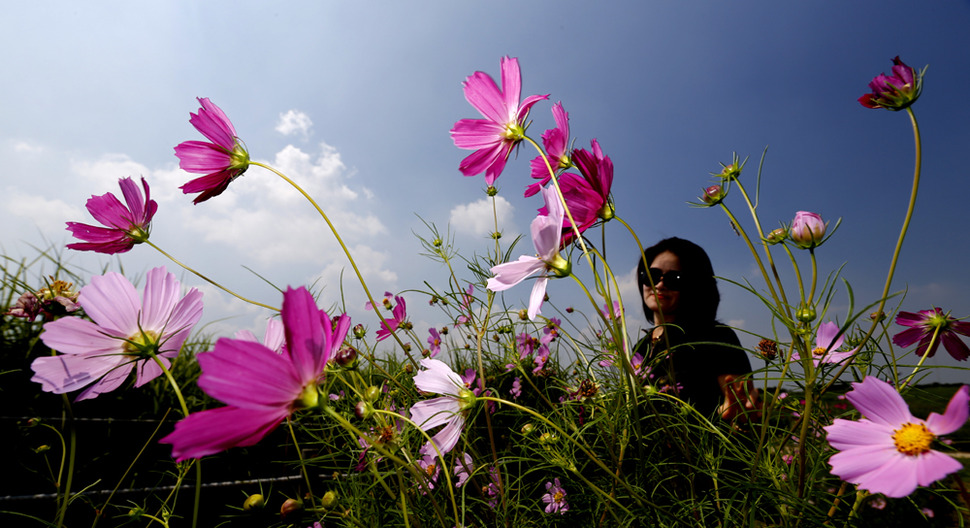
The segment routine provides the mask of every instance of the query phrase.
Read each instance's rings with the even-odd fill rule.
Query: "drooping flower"
[[[136,373],[135,387],[139,387],[163,373],[153,355],[167,367],[178,354],[191,329],[200,319],[203,308],[201,292],[193,288],[183,298],[180,293],[181,286],[174,274],[167,272],[163,266],[150,270],[146,276],[143,295],[140,299],[134,286],[122,275],[112,272],[92,278],[91,283],[81,289],[78,302],[92,321],[74,317],[65,317],[45,324],[41,339],[48,347],[61,353],[55,356],[37,358],[32,362],[33,381],[41,383],[44,391],[61,394],[87,387],[77,398],[79,402],[119,388],[134,369]]]
[[[429,336],[427,340],[429,344],[429,349],[430,357],[433,358],[440,352],[442,342],[440,334],[436,328],[432,327],[429,330]]]
[[[517,376],[513,381],[512,386],[509,392],[513,397],[515,399],[520,398],[522,391],[521,378]]]
[[[504,169],[508,157],[515,146],[524,138],[528,113],[536,102],[547,99],[549,95],[531,95],[520,103],[521,87],[521,75],[517,58],[504,57],[501,61],[501,71],[502,89],[498,87],[489,75],[479,71],[469,76],[463,84],[466,100],[483,115],[486,119],[460,119],[452,128],[451,135],[457,147],[476,151],[461,161],[459,169],[466,176],[473,176],[484,172],[486,184],[491,186]]]
[[[970,348],[956,335],[970,336],[970,323],[957,320],[937,307],[931,310],[922,310],[916,313],[902,311],[897,314],[896,323],[910,328],[897,334],[893,338],[894,343],[902,347],[907,347],[919,341],[916,353],[921,356],[925,354],[932,358],[941,342],[952,357],[958,360],[963,361],[970,357]],[[933,340],[934,331],[938,334]],[[932,340],[933,346],[928,348]]]
[[[174,431],[159,442],[173,445],[173,457],[180,461],[216,453],[233,447],[254,445],[275,428],[283,420],[300,409],[317,407],[321,399],[318,385],[322,380],[327,362],[343,342],[350,326],[350,317],[342,315],[332,321],[328,315],[317,307],[312,296],[306,288],[288,289],[284,294],[281,316],[286,343],[281,354],[257,342],[224,338],[217,340],[213,351],[200,354],[197,358],[202,371],[198,381],[199,387],[209,395],[227,404],[227,406],[194,413],[178,422]]]
[[[431,439],[442,455],[454,448],[460,438],[468,410],[475,404],[475,394],[467,388],[463,379],[446,364],[439,360],[426,358],[420,362],[424,370],[419,371],[414,378],[415,385],[420,391],[441,394],[439,397],[415,403],[410,410],[411,418],[422,430],[427,431],[441,425],[446,425]],[[437,452],[431,443],[426,443],[421,449],[420,453],[433,456]]]
[[[553,481],[545,483],[547,492],[542,498],[543,502],[546,503],[545,512],[550,514],[557,513],[563,515],[569,510],[569,506],[565,499],[566,493],[557,477]]]
[[[43,315],[44,320],[50,321],[67,314],[77,311],[80,307],[77,303],[79,292],[75,291],[73,283],[57,279],[52,276],[47,280],[47,285],[36,292],[27,291],[20,296],[14,306],[7,311],[5,315],[24,318],[31,322],[35,320],[38,315]]]
[[[862,96],[857,100],[865,107],[874,109],[883,108],[895,111],[902,110],[914,103],[921,94],[922,86],[922,80],[925,70],[919,72],[903,63],[897,55],[893,60],[892,76],[881,74],[876,77],[868,84],[872,92]]]
[[[392,311],[392,317],[383,321],[380,328],[376,331],[376,337],[377,341],[381,341],[391,336],[393,331],[399,329],[409,329],[411,324],[407,320],[406,303],[403,297],[399,296],[394,296],[395,304]]]
[[[815,213],[804,211],[798,211],[793,220],[790,230],[790,239],[797,245],[802,248],[809,249],[816,247],[823,241],[827,227],[827,223],[823,222],[821,216]]]
[[[474,284],[469,283],[468,287],[461,295],[460,311],[463,313],[456,320],[455,327],[467,323],[470,319],[471,310],[470,305],[474,298]]]
[[[190,123],[210,142],[194,141],[185,141],[175,147],[175,153],[180,161],[180,168],[188,172],[206,175],[190,181],[180,187],[184,194],[202,193],[193,200],[194,205],[203,202],[224,192],[230,183],[241,175],[248,169],[250,162],[249,154],[239,139],[231,122],[222,110],[207,98],[197,98],[201,106],[197,113],[190,113]]]
[[[143,195],[131,178],[127,177],[119,180],[120,185],[127,207],[112,193],[90,197],[86,204],[86,208],[95,219],[106,227],[95,226],[74,222],[67,222],[67,228],[75,238],[85,241],[66,245],[70,249],[112,254],[127,252],[136,244],[144,242],[149,238],[151,220],[157,210],[157,203],[150,199],[150,191],[146,180],[142,178]]]
[[[542,136],[543,143],[552,171],[565,170],[573,165],[568,153],[569,141],[569,127],[568,114],[563,108],[561,102],[557,102],[552,106],[552,111],[557,127],[545,131]],[[531,177],[541,181],[529,185],[524,193],[524,197],[530,197],[536,194],[552,179],[545,160],[541,155],[530,161],[531,171]]]
[[[428,490],[434,489],[436,483],[441,471],[441,464],[436,454],[424,454],[421,459],[418,460],[418,465],[421,471],[427,480],[426,483],[421,485],[422,494],[426,494]]]
[[[855,421],[836,419],[832,425],[825,427],[828,441],[838,452],[829,459],[833,474],[872,493],[879,493],[896,498],[908,496],[919,486],[927,486],[962,468],[961,463],[946,454],[930,449],[937,436],[955,432],[966,423],[970,409],[970,387],[964,385],[952,397],[943,416],[932,412],[926,420],[913,417],[903,398],[890,384],[870,376],[855,384],[847,397],[865,418]]]
[[[548,272],[552,271],[558,276],[568,276],[570,272],[570,263],[559,254],[560,240],[564,210],[555,189],[550,187],[542,191],[549,212],[547,216],[540,215],[533,220],[531,226],[532,239],[538,256],[522,255],[517,261],[500,264],[491,268],[493,277],[488,279],[487,288],[493,291],[503,291],[508,289],[537,273],[541,273],[535,282],[529,302],[528,317],[533,320],[540,311],[548,279]]]
[[[454,487],[462,487],[471,475],[474,470],[474,466],[472,458],[468,453],[464,453],[460,456],[456,457],[455,464],[453,472],[457,479]]]
[[[820,363],[840,363],[855,354],[858,349],[854,349],[849,351],[838,351],[844,341],[844,335],[839,335],[839,326],[832,322],[825,322],[820,325],[817,331],[815,346],[812,350],[812,361],[817,368]],[[802,358],[796,349],[793,354],[793,359],[797,360]]]

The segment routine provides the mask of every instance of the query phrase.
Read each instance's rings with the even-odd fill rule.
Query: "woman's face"
[[[676,290],[668,289],[662,280],[655,284],[655,289],[651,289],[649,283],[644,284],[642,293],[644,302],[648,308],[654,313],[654,323],[673,322],[676,316],[680,292]],[[679,259],[675,254],[669,251],[665,251],[656,256],[654,260],[649,264],[649,268],[659,270],[663,273],[681,270]],[[660,321],[660,311],[662,311],[664,320]]]

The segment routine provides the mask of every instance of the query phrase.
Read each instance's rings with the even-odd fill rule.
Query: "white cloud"
[[[4,217],[11,216],[17,217],[27,220],[45,235],[62,232],[64,228],[64,222],[73,219],[83,221],[86,214],[82,208],[71,205],[59,199],[49,199],[43,196],[26,194],[8,187],[4,193],[4,197],[0,203],[0,208]]]
[[[496,228],[495,221],[497,217],[499,231],[508,236],[514,228],[512,222],[514,207],[503,197],[496,195],[493,209],[492,199],[486,198],[470,203],[456,206],[450,211],[450,225],[457,233],[482,236],[490,236]]]
[[[35,154],[43,152],[44,148],[40,145],[31,144],[25,141],[18,141],[14,143],[14,151],[20,153]]]
[[[285,113],[281,113],[277,124],[275,130],[284,135],[289,135],[300,134],[304,139],[308,138],[310,129],[312,126],[312,122],[308,115],[302,112],[295,110],[290,110]]]

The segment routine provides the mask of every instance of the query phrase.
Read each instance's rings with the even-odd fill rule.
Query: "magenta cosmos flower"
[[[873,92],[861,96],[858,100],[863,106],[874,109],[883,108],[895,111],[902,110],[914,103],[921,94],[923,72],[918,72],[904,63],[896,56],[893,60],[892,76],[881,74],[875,77],[868,85]]]
[[[230,183],[244,173],[249,165],[249,154],[237,136],[234,127],[222,110],[207,98],[197,98],[202,106],[197,113],[190,113],[190,123],[210,142],[194,141],[187,141],[175,146],[175,153],[180,161],[180,168],[188,172],[206,175],[191,181],[180,187],[184,194],[202,193],[193,200],[194,205],[203,202],[224,192]]]
[[[569,510],[569,506],[565,499],[566,493],[557,477],[551,482],[546,483],[547,494],[543,495],[542,499],[546,506],[544,511],[551,514],[556,513],[563,515]]]
[[[468,411],[476,401],[475,394],[466,385],[462,378],[446,364],[440,360],[424,358],[420,362],[424,370],[419,371],[414,378],[415,386],[423,392],[443,394],[439,397],[415,403],[410,410],[411,420],[423,430],[428,431],[440,425],[445,425],[432,439],[433,443],[443,455],[455,447],[460,437]],[[428,442],[420,450],[423,455],[436,456],[435,447]]]
[[[582,176],[567,172],[561,176],[559,182],[566,204],[580,232],[584,232],[598,220],[608,221],[614,217],[614,207],[609,198],[613,179],[613,164],[611,159],[603,153],[596,139],[591,141],[592,153],[583,149],[574,149],[573,160]],[[575,234],[567,216],[563,222],[562,246],[568,244],[575,239]],[[548,208],[541,208],[539,214],[545,214]]]
[[[536,273],[541,273],[535,282],[530,299],[528,311],[529,318],[533,320],[540,311],[546,288],[548,271],[552,271],[558,276],[569,276],[571,264],[559,254],[560,240],[564,215],[563,206],[554,187],[549,187],[542,190],[549,215],[539,215],[532,221],[531,228],[532,238],[538,256],[522,255],[517,261],[500,264],[491,268],[493,277],[488,279],[487,288],[495,292],[507,290]]]
[[[548,160],[553,171],[565,170],[572,166],[572,162],[569,156],[569,127],[568,114],[563,108],[561,102],[557,102],[552,106],[552,111],[557,127],[544,131],[542,138]],[[536,194],[552,179],[545,160],[541,155],[531,160],[531,177],[541,181],[529,185],[524,193],[524,197],[530,197]]]
[[[407,316],[406,305],[404,298],[400,296],[394,296],[395,304],[392,311],[392,318],[384,320],[376,333],[376,337],[377,341],[381,341],[391,336],[393,331],[398,329],[409,330],[412,324],[406,320]],[[385,307],[390,303],[385,297]]]
[[[944,414],[931,413],[925,421],[914,417],[903,399],[891,385],[869,375],[860,383],[853,383],[853,390],[845,394],[864,418],[857,421],[836,419],[832,425],[826,427],[828,442],[840,452],[830,458],[832,473],[864,490],[896,498],[908,496],[919,486],[926,486],[962,468],[961,463],[947,455],[930,449],[933,442],[938,436],[955,432],[967,422],[970,390],[966,385],[960,388],[951,399]]]
[[[86,207],[93,217],[106,227],[101,227],[75,222],[67,222],[67,228],[75,238],[85,241],[66,245],[70,249],[112,254],[127,252],[136,244],[144,242],[149,238],[151,220],[157,210],[157,203],[150,199],[150,191],[147,182],[142,178],[143,195],[131,178],[127,177],[119,180],[120,185],[127,207],[112,193],[92,197],[86,202]]]
[[[922,310],[917,313],[899,311],[896,320],[896,324],[911,327],[897,334],[893,338],[894,343],[902,347],[907,347],[919,341],[916,353],[921,356],[925,354],[932,358],[941,341],[949,354],[954,358],[961,361],[967,360],[970,355],[970,349],[956,334],[970,336],[970,323],[957,320],[944,313],[938,307],[931,310]],[[934,341],[933,336],[935,332],[938,334]],[[932,340],[932,347],[928,348]]]
[[[457,147],[476,151],[461,161],[459,169],[466,176],[473,176],[484,172],[486,185],[492,185],[501,173],[512,150],[525,137],[526,120],[531,107],[540,100],[547,99],[549,95],[531,95],[520,103],[521,87],[521,76],[517,58],[504,57],[501,61],[502,89],[498,87],[489,75],[479,71],[468,77],[463,84],[466,100],[486,118],[458,120],[450,132]]]
[[[198,360],[202,372],[197,383],[207,394],[227,404],[223,407],[194,413],[178,422],[174,431],[159,442],[173,445],[173,457],[180,461],[216,453],[232,447],[253,445],[278,426],[280,422],[298,410],[317,407],[321,399],[318,385],[323,378],[326,364],[334,352],[342,345],[350,324],[350,317],[342,315],[332,321],[328,315],[317,307],[311,294],[303,287],[296,289],[288,288],[284,295],[281,313],[286,343],[281,354],[254,341],[223,338],[218,340],[213,351],[200,354]]]
[[[93,277],[90,284],[81,289],[78,302],[92,321],[74,317],[64,317],[44,325],[41,341],[60,355],[35,359],[31,366],[34,374],[31,380],[42,384],[43,391],[61,394],[89,387],[77,397],[78,401],[92,398],[120,387],[134,369],[136,373],[136,387],[140,387],[163,372],[151,355],[157,356],[166,367],[176,357],[194,325],[199,321],[203,311],[202,293],[193,288],[183,298],[178,280],[162,266],[147,272],[142,299],[129,280],[116,272]]]
[[[812,351],[812,361],[817,368],[821,363],[840,363],[855,354],[858,348],[848,351],[838,351],[844,341],[844,335],[839,335],[839,326],[832,322],[825,322],[820,325],[817,331],[815,346]],[[793,359],[797,360],[801,359],[797,349],[793,354]]]

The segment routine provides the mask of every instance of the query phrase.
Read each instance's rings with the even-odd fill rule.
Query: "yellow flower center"
[[[563,500],[564,496],[563,492],[559,491],[557,491],[553,496],[553,501],[556,503],[561,503]]]
[[[436,464],[432,463],[430,463],[425,467],[425,471],[426,475],[429,479],[433,477],[435,473],[436,468]]]
[[[892,437],[897,450],[902,453],[911,456],[919,455],[930,451],[930,446],[932,442],[936,437],[933,433],[928,430],[925,425],[921,424],[905,423],[898,430],[894,430]]]
[[[138,333],[127,338],[123,346],[124,354],[131,358],[138,358],[147,357],[149,351],[157,352],[159,338],[159,334],[155,332],[142,330]]]
[[[820,357],[826,354],[827,349],[823,347],[815,347],[812,351],[812,355]]]

